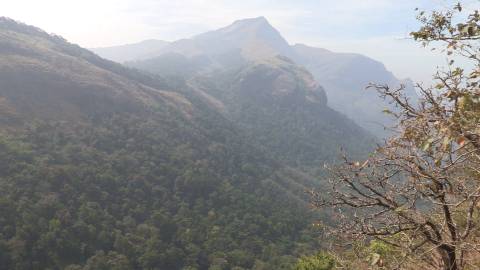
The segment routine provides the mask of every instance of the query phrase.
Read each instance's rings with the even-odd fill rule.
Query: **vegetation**
[[[479,256],[480,225],[478,221],[479,214],[480,184],[480,92],[479,84],[480,74],[479,42],[480,36],[480,14],[478,10],[467,11],[459,4],[447,12],[436,11],[429,15],[424,12],[420,12],[419,19],[423,25],[420,30],[412,33],[413,38],[427,45],[439,46],[444,53],[452,59],[447,70],[440,70],[435,77],[438,84],[430,88],[416,86],[422,97],[418,104],[413,104],[403,93],[403,88],[393,89],[386,85],[372,85],[382,96],[393,104],[396,109],[388,111],[397,121],[396,134],[373,153],[369,159],[359,162],[345,158],[344,165],[332,169],[331,190],[328,196],[314,193],[316,206],[350,210],[337,213],[341,220],[334,230],[341,236],[363,241],[375,239],[386,245],[382,249],[399,254],[392,261],[391,267],[433,269],[476,269],[480,267]],[[456,67],[455,61],[461,61],[459,65],[470,69]]]
[[[330,270],[334,268],[335,264],[335,259],[330,255],[326,253],[322,252],[312,256],[303,257],[299,259],[294,269],[297,270]]]
[[[0,207],[2,215],[0,219],[0,269],[287,269],[295,262],[294,255],[316,247],[314,233],[308,231],[309,215],[301,201],[293,196],[288,199],[270,168],[249,164],[255,158],[244,148],[203,141],[201,130],[191,130],[180,137],[179,129],[174,127],[179,119],[169,124],[131,116],[117,116],[104,119],[95,125],[76,127],[70,124],[48,123],[37,123],[21,134],[14,136],[2,135],[0,141]],[[240,155],[224,155],[233,151]],[[208,144],[208,149],[199,147]]]
[[[227,69],[221,72],[217,72],[205,78],[197,78],[191,85],[200,89],[223,104],[224,113],[225,117],[235,123],[251,141],[259,142],[266,152],[271,153],[276,159],[296,168],[301,168],[311,172],[311,167],[316,169],[325,163],[333,161],[337,158],[341,148],[356,156],[363,156],[374,148],[375,138],[346,117],[327,106],[327,98],[323,88],[316,82],[308,71],[298,66],[287,58],[279,56],[271,59],[266,59],[245,65],[240,68],[231,70]]]
[[[319,248],[317,233],[310,228],[313,216],[308,207],[304,189],[314,184],[308,177],[278,161],[240,128],[180,81],[164,81],[104,60],[81,48],[36,29],[4,18],[0,18],[0,63],[0,112],[9,112],[0,116],[0,269],[190,269],[291,269],[300,255]]]
[[[478,41],[480,37],[479,11],[468,12],[458,5],[449,11],[418,15],[423,27],[411,36],[427,45],[439,46],[451,59],[449,68],[436,74],[437,85],[430,88],[417,85],[422,98],[418,103],[411,101],[403,86],[395,90],[387,85],[370,85],[395,107],[385,111],[397,121],[396,134],[364,161],[356,161],[371,145],[373,138],[354,123],[328,107],[325,93],[309,73],[284,56],[245,63],[236,53],[227,54],[225,67],[235,62],[235,70],[211,71],[201,76],[196,71],[210,61],[217,62],[223,59],[196,59],[191,71],[182,68],[190,63],[176,54],[156,59],[149,68],[155,72],[171,71],[173,76],[167,80],[107,61],[60,38],[4,18],[0,18],[0,167],[0,270],[53,269],[85,270],[96,269],[181,269],[185,270],[270,269],[318,270],[375,268],[380,269],[465,269],[479,267],[480,133],[480,65]],[[354,156],[353,160],[345,155],[344,164],[331,169],[331,189],[312,193],[314,206],[329,208],[315,217],[307,207],[305,189],[320,186],[311,180],[311,168],[332,160],[340,145]],[[336,234],[331,240],[351,245],[347,251],[335,248],[308,256],[301,256],[322,248],[321,237],[312,222],[318,218]],[[472,70],[455,67],[458,59],[471,62]]]

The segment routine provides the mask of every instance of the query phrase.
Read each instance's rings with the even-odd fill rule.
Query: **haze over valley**
[[[480,33],[478,6],[469,3],[432,13],[411,10],[412,17],[419,16],[410,41],[439,47],[448,59],[448,67],[433,75],[429,84],[395,76],[383,63],[360,53],[343,52],[286,39],[267,16],[245,17],[216,28],[172,40],[152,36],[116,46],[86,48],[14,17],[0,17],[0,270],[59,269],[242,270],[418,269],[468,269],[466,265],[478,266],[478,255],[472,247],[478,241],[478,200],[480,193],[478,174],[479,123],[478,40]],[[145,36],[149,29],[135,31],[119,23],[118,36]],[[391,11],[390,1],[379,1],[378,6]],[[144,4],[154,9],[157,4],[145,0]],[[327,3],[325,8],[348,9]],[[301,3],[299,9],[310,7],[310,3]],[[438,8],[424,2],[420,7]],[[80,35],[77,28],[72,28],[72,35]],[[111,17],[119,8],[111,6]],[[454,14],[470,13],[455,19]],[[399,3],[399,13],[406,7]],[[461,19],[467,22],[452,25]]]

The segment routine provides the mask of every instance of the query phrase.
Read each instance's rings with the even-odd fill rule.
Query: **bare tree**
[[[463,269],[475,263],[474,258],[480,254],[480,91],[479,87],[480,69],[479,25],[480,15],[478,10],[465,10],[458,4],[448,11],[437,11],[427,14],[421,11],[418,18],[422,25],[420,30],[412,33],[413,39],[423,42],[425,46],[433,46],[445,53],[449,60],[448,69],[437,72],[434,78],[438,84],[431,87],[416,85],[421,98],[415,105],[404,95],[404,88],[392,89],[386,85],[370,85],[394,107],[389,113],[397,120],[396,133],[364,161],[352,161],[345,157],[343,165],[331,168],[331,189],[328,193],[312,192],[315,207],[327,207],[335,209],[341,218],[333,230],[339,235],[367,239],[378,239],[397,249],[403,257],[398,260],[397,268],[405,268],[414,260],[420,260],[434,269]],[[456,62],[467,68],[455,67]]]

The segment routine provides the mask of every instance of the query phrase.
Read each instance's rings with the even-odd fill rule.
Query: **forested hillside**
[[[85,50],[35,28],[2,17],[0,21],[0,109],[2,113],[0,149],[0,210],[0,269],[234,269],[288,269],[298,255],[318,247],[318,239],[310,226],[313,217],[306,205],[305,188],[315,185],[313,179],[283,165],[260,147],[237,126],[222,115],[217,109],[189,90],[171,90],[183,83],[173,83],[106,61]]]

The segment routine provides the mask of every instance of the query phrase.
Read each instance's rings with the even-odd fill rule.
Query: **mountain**
[[[0,85],[2,100],[2,110],[10,113],[2,118],[3,122],[14,119],[19,120],[16,124],[21,125],[33,118],[48,120],[66,120],[85,121],[94,116],[124,112],[132,112],[144,110],[145,106],[158,106],[158,103],[176,110],[185,109],[184,114],[188,111],[189,103],[183,96],[170,91],[165,91],[140,83],[149,77],[125,68],[120,65],[100,58],[92,53],[77,46],[69,44],[59,37],[49,35],[33,28],[24,27],[6,19],[2,19],[1,24],[2,29],[0,43]],[[165,82],[158,80],[158,86],[165,86]],[[132,80],[134,78],[140,81]]]
[[[374,143],[372,136],[347,118],[327,106],[328,101],[324,90],[307,70],[279,52],[298,58],[295,52],[264,17],[237,21],[227,27],[188,39],[175,42],[164,48],[167,53],[158,57],[126,63],[130,66],[156,74],[184,77],[190,87],[217,107],[224,117],[240,126],[252,140],[256,140],[267,152],[272,153],[280,160],[298,168],[316,168],[323,167],[324,162],[336,160],[342,147],[353,155],[367,152]],[[258,48],[270,48],[251,53],[258,44],[264,44]]]
[[[227,100],[210,97],[208,92],[216,91],[195,88],[187,83],[147,74],[106,60],[57,36],[52,36],[37,28],[5,18],[0,19],[0,269],[288,269],[299,255],[319,247],[318,236],[310,225],[315,217],[309,210],[304,190],[318,185],[313,177],[287,165],[261,144],[266,139],[257,140],[250,129],[233,121],[237,111],[232,111],[232,118],[221,108],[227,106]],[[248,91],[259,77],[258,91],[264,89],[264,99],[279,97],[274,103],[279,112],[283,110],[281,104],[296,97],[295,91],[299,90],[299,107],[307,100],[324,107],[323,91],[307,78],[313,84],[299,89],[291,79],[307,75],[284,76],[282,66],[263,71],[247,70],[236,82],[239,97],[245,105],[260,96],[248,97]],[[328,220],[328,213],[322,213],[321,219]]]
[[[243,65],[245,62],[274,57],[278,54],[292,58],[294,56],[294,52],[287,42],[276,29],[263,17],[239,20],[226,27],[198,35],[188,39],[183,39],[166,44],[161,43],[146,50],[143,49],[145,42],[109,48],[94,48],[93,51],[101,56],[118,62],[124,62],[130,66],[158,74],[188,77],[198,73],[204,74],[209,72]],[[112,52],[125,52],[139,56],[123,61],[119,61],[120,54],[112,56]]]
[[[277,30],[272,27],[264,17],[239,20],[226,27],[220,29],[195,36],[190,39],[184,39],[174,42],[162,49],[163,52],[172,52],[181,54],[188,57],[200,55],[221,55],[236,50],[240,50],[240,54],[245,58],[250,59],[255,59],[275,56],[279,54],[290,57],[292,53],[290,46]]]
[[[335,53],[324,49],[309,47],[305,45],[296,45],[290,46],[277,30],[271,26],[264,17],[240,20],[226,27],[195,36],[189,39],[183,39],[162,47],[148,57],[138,58],[127,63],[130,66],[154,73],[188,78],[199,74],[203,75],[230,68],[237,68],[248,63],[281,55],[289,58],[297,64],[305,67],[325,89],[328,99],[328,104],[334,109],[353,119],[356,123],[380,137],[385,137],[390,133],[384,130],[384,126],[389,126],[393,124],[390,118],[382,112],[386,108],[384,103],[374,91],[364,91],[365,87],[371,82],[380,83],[385,83],[395,86],[402,84],[407,84],[410,96],[415,99],[412,83],[408,80],[399,80],[379,62],[362,55],[345,53]]]
[[[213,104],[217,104],[225,116],[245,131],[248,137],[259,142],[261,146],[278,159],[297,168],[321,168],[325,162],[332,162],[337,158],[341,148],[353,155],[360,155],[366,153],[373,145],[375,141],[371,135],[344,116],[327,106],[327,99],[323,87],[318,84],[310,73],[282,55],[250,63],[237,69],[221,71],[205,76],[197,76],[190,80],[190,85],[198,91],[202,91],[210,100],[214,100]]]
[[[145,57],[126,62],[126,65],[148,71],[152,73],[174,76],[180,76],[186,78],[200,74],[206,74],[212,72],[239,67],[250,61],[255,61],[274,57],[278,54],[289,57],[293,57],[294,52],[285,40],[276,29],[272,27],[264,17],[239,20],[226,27],[220,29],[195,36],[190,39],[181,39],[161,48],[149,57]],[[103,56],[108,57],[98,52]]]
[[[148,58],[149,56],[157,54],[161,49],[169,44],[169,42],[158,40],[151,39],[153,40],[146,40],[139,43],[119,46],[105,47],[99,48],[95,48],[89,49],[99,55],[103,57],[119,63],[129,61],[140,59]]]
[[[148,40],[133,44],[101,48],[95,48],[89,49],[103,57],[118,62],[126,62],[140,60],[145,60],[167,54],[180,55],[190,58],[207,55],[212,56],[230,54],[236,50],[240,56],[248,59],[255,58],[273,57],[279,54],[290,57],[293,51],[286,41],[276,29],[272,27],[264,17],[254,18],[239,20],[226,27],[213,31],[197,35],[189,39],[183,39],[172,42],[167,42],[156,40]]]
[[[384,127],[391,127],[392,123],[391,118],[381,112],[388,106],[379,97],[376,91],[364,89],[371,83],[386,84],[392,87],[397,87],[402,84],[406,86],[407,93],[414,101],[416,95],[413,89],[413,83],[408,80],[399,80],[379,62],[359,54],[345,53],[336,53],[328,50],[306,46],[307,45],[298,44],[293,46],[296,56],[295,60],[300,64],[306,67],[325,88],[329,99],[329,104],[332,108],[345,114],[361,126],[369,130],[373,133],[381,137],[388,136],[389,132],[384,129]]]

